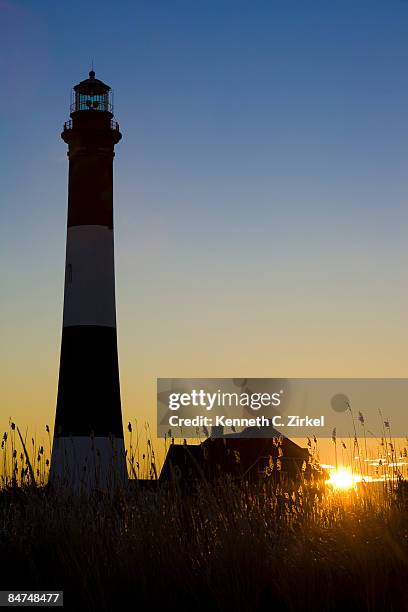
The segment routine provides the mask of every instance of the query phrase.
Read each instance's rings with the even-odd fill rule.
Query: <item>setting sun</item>
[[[344,468],[340,468],[335,470],[330,473],[330,477],[326,484],[332,485],[334,488],[341,489],[349,489],[353,487],[356,482],[356,478],[349,469]]]

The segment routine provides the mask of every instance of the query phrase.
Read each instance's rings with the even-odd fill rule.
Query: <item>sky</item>
[[[38,434],[54,422],[62,319],[67,203],[67,149],[60,137],[63,122],[69,118],[70,88],[88,75],[92,60],[97,76],[114,87],[115,113],[124,137],[116,148],[114,196],[118,338],[124,423],[135,419],[156,426],[155,399],[156,377],[407,377],[407,353],[408,87],[408,2],[404,0],[290,0],[99,1],[0,0],[0,140],[2,145],[0,169],[0,331],[0,426],[6,427],[9,417]]]

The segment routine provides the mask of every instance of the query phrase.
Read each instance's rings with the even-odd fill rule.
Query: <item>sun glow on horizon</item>
[[[330,472],[330,478],[325,482],[329,485],[336,489],[342,489],[344,490],[353,488],[357,482],[361,482],[361,476],[353,474],[351,470],[347,468],[340,466],[339,468],[334,470]]]

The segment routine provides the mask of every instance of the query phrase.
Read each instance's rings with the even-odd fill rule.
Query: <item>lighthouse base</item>
[[[54,440],[51,465],[50,477],[49,481],[52,486],[67,487],[71,490],[88,493],[94,491],[101,491],[112,492],[127,485],[128,481],[124,443],[123,438],[107,437],[73,436],[69,437],[56,437]]]

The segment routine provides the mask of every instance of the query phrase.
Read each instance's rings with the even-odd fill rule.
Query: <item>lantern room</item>
[[[91,111],[108,112],[113,114],[112,93],[111,88],[100,80],[95,78],[95,73],[92,69],[89,73],[89,78],[82,81],[73,88],[73,97],[71,107],[71,113],[81,111]]]

